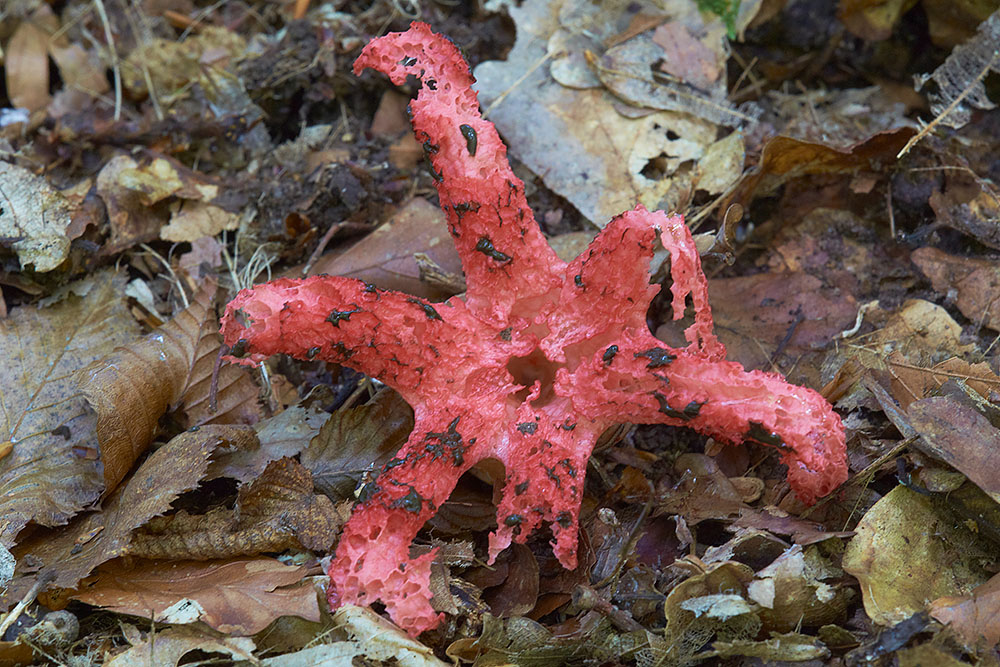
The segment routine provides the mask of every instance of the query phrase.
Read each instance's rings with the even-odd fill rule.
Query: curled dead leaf
[[[133,535],[129,554],[147,558],[200,560],[241,556],[303,548],[324,551],[329,548],[350,512],[350,502],[335,507],[327,496],[314,494],[312,477],[308,470],[292,458],[285,458],[271,462],[257,479],[241,488],[234,509],[219,508],[202,515],[192,515],[182,511],[169,516],[155,519]]]
[[[226,373],[220,381],[220,394],[227,402],[216,415],[207,416],[207,386],[219,342],[212,304],[216,289],[215,282],[208,282],[194,295],[192,305],[150,334],[114,352],[81,372],[81,386],[88,401],[98,413],[97,431],[103,461],[106,492],[112,490],[126,475],[136,460],[149,446],[157,432],[159,420],[170,408],[181,406],[188,423],[204,423],[224,415],[233,421],[253,421],[257,391],[246,375],[237,371]]]

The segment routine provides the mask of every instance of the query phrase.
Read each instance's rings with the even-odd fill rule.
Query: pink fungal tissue
[[[543,523],[551,527],[554,554],[566,569],[576,567],[579,512],[588,458],[597,439],[607,427],[621,422],[683,426],[728,443],[751,441],[776,447],[788,469],[789,486],[807,504],[837,488],[847,477],[844,429],[832,407],[815,391],[788,383],[778,374],[749,370],[724,359],[726,350],[714,335],[706,281],[692,237],[681,216],[635,207],[612,220],[581,255],[568,264],[559,259],[544,238],[526,201],[524,185],[509,168],[505,147],[493,125],[481,116],[470,70],[456,46],[421,22],[370,42],[354,65],[355,74],[371,67],[399,85],[411,74],[423,83],[410,108],[413,127],[432,164],[440,200],[467,279],[467,294],[439,304],[344,277],[281,279],[238,292],[222,317],[222,332],[236,362],[253,365],[276,353],[335,362],[365,373],[397,390],[415,410],[415,426],[406,444],[364,490],[342,534],[329,570],[331,605],[383,603],[392,620],[413,635],[436,626],[443,616],[431,608],[429,582],[435,551],[411,558],[410,547],[419,530],[451,493],[463,473],[485,458],[498,459],[505,467],[495,529],[488,542],[490,563],[513,541],[522,543]],[[661,287],[649,283],[649,266],[657,242],[669,251],[673,317],[682,318],[689,297],[695,314],[683,348],[672,348],[652,336],[645,320],[649,304]]]

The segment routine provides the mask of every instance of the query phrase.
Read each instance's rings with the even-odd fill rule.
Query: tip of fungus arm
[[[481,116],[472,73],[457,47],[448,39],[432,32],[426,23],[413,23],[408,31],[386,35],[369,43],[354,64],[355,73],[371,67],[388,75],[398,85],[411,75],[423,82],[417,96],[408,106],[414,131],[431,164],[441,203],[469,285],[465,303],[487,320],[505,322],[515,301],[538,296],[558,287],[564,266],[543,236],[526,199],[524,183],[512,172],[507,159],[507,150],[493,124]]]

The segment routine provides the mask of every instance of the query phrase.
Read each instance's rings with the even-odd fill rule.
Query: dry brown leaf
[[[856,317],[858,306],[852,295],[825,285],[820,279],[803,271],[766,273],[709,281],[709,293],[721,339],[731,351],[730,358],[741,362],[748,368],[768,368],[777,349],[794,360],[824,347],[842,331],[852,325]],[[797,373],[811,372],[808,379],[812,385],[820,385],[818,369],[800,361]]]
[[[210,181],[208,177],[185,166],[173,159],[153,154],[139,161],[128,155],[116,155],[101,169],[96,181],[96,191],[105,204],[111,226],[111,240],[101,251],[102,255],[109,256],[134,244],[150,241],[157,238],[167,216],[166,208],[156,205],[171,197],[198,202],[212,203],[220,194],[220,186]]]
[[[197,430],[182,433],[157,450],[144,462],[130,479],[106,500],[102,511],[78,518],[71,525],[55,534],[39,535],[15,549],[20,563],[31,553],[30,561],[51,569],[54,574],[53,587],[71,588],[100,564],[129,553],[132,531],[169,509],[172,503],[181,493],[195,488],[204,477],[211,454],[220,446],[238,448],[256,445],[252,428],[247,426],[206,426]]]
[[[769,194],[788,181],[805,175],[855,172],[860,169],[875,172],[881,172],[880,166],[893,158],[896,154],[917,131],[908,127],[878,133],[863,141],[843,149],[821,144],[780,136],[770,139],[764,147],[758,166],[744,175],[733,191],[721,205],[723,211],[730,203],[739,203],[746,208],[755,197]]]
[[[51,100],[49,92],[49,73],[48,50],[49,35],[58,27],[58,21],[47,5],[42,5],[31,17],[20,24],[7,44],[4,56],[4,65],[8,97],[13,107],[26,108],[32,112],[39,111],[46,108]]]
[[[278,560],[263,557],[227,561],[189,562],[134,561],[131,565],[119,560],[101,566],[93,577],[87,579],[71,597],[77,600],[116,612],[151,618],[158,623],[192,623],[200,620],[219,632],[237,636],[254,635],[280,616],[297,616],[314,622],[320,619],[317,591],[306,567],[285,565]]]
[[[128,346],[119,348],[81,373],[81,385],[85,395],[98,414],[97,430],[104,464],[104,474],[107,491],[113,489],[129,471],[135,461],[151,443],[157,431],[159,419],[172,407],[180,405],[187,414],[187,425],[197,425],[214,419],[203,419],[206,389],[192,385],[203,381],[205,377],[193,378],[196,370],[204,377],[206,361],[214,364],[214,359],[206,360],[201,348],[217,351],[220,344],[215,333],[215,318],[212,304],[216,289],[214,281],[208,283],[194,296],[192,305],[153,332]],[[233,388],[249,382],[247,375],[238,372],[226,374],[220,383],[220,396],[232,399]],[[227,415],[247,417],[252,422],[257,391],[242,393],[243,405],[251,399],[245,415]],[[189,401],[202,404],[196,411],[188,405]]]
[[[0,390],[0,441],[13,445],[9,454],[0,461],[0,544],[8,547],[29,520],[47,526],[60,525],[96,499],[103,485],[97,463],[96,417],[90,410],[76,382],[76,372],[135,336],[138,328],[121,299],[125,283],[124,276],[103,271],[61,290],[41,307],[25,306],[14,309],[0,324]]]
[[[949,625],[970,647],[996,647],[1000,642],[1000,573],[972,591],[968,596],[949,597],[939,598],[931,604],[930,613],[937,621]]]
[[[260,664],[253,654],[256,647],[252,639],[245,637],[216,637],[193,626],[178,626],[160,629],[143,636],[135,626],[129,626],[125,633],[132,646],[103,663],[105,667],[144,667],[155,664],[161,667],[175,667],[186,654],[195,651],[223,654],[227,655],[235,661],[249,661],[254,664]]]
[[[420,272],[413,254],[422,252],[446,272],[461,274],[461,264],[449,235],[444,214],[436,207],[421,198],[414,198],[397,211],[390,219],[362,240],[342,253],[326,255],[314,264],[311,273],[315,275],[325,273],[355,278],[372,283],[384,289],[392,289],[431,299],[445,298],[452,295],[430,285],[420,279]]]
[[[413,426],[413,410],[395,391],[383,390],[367,405],[337,412],[324,425],[320,433],[302,454],[302,464],[311,471],[316,488],[333,498],[350,499],[364,471],[370,468],[379,469],[399,448],[408,436]]]
[[[186,203],[183,207],[173,213],[169,223],[160,229],[160,238],[167,241],[178,242],[191,242],[206,236],[212,237],[225,230],[236,230],[240,223],[240,216],[213,205],[196,201]]]
[[[931,281],[935,290],[944,295],[955,294],[955,303],[960,311],[971,321],[978,326],[984,326],[996,331],[1000,331],[1000,267],[995,260],[984,260],[953,255],[931,247],[923,247],[913,251],[910,258]]]
[[[129,555],[147,558],[200,560],[257,554],[303,548],[319,551],[328,550],[350,512],[350,505],[345,503],[338,509],[325,495],[314,495],[312,477],[307,469],[292,458],[283,458],[270,464],[257,479],[241,488],[234,509],[219,508],[203,515],[192,515],[182,511],[172,515],[151,521],[133,535]]]

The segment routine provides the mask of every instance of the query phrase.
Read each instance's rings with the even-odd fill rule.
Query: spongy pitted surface
[[[637,208],[614,219],[573,263],[561,263],[545,242],[524,199],[524,186],[508,168],[505,149],[492,125],[480,117],[470,74],[456,47],[417,22],[407,32],[387,35],[366,47],[354,70],[375,67],[399,83],[412,73],[424,84],[411,108],[414,128],[439,176],[438,191],[467,276],[468,297],[437,304],[339,277],[280,280],[240,292],[227,308],[221,328],[226,342],[250,364],[277,353],[341,363],[368,374],[395,388],[415,409],[415,427],[407,443],[366,488],[342,535],[331,568],[331,604],[383,602],[395,622],[415,635],[441,620],[430,604],[429,577],[434,551],[411,559],[410,547],[419,530],[449,496],[462,474],[479,461],[494,457],[506,466],[495,531],[489,539],[490,561],[513,541],[522,542],[543,523],[552,527],[554,553],[566,568],[575,568],[579,512],[587,461],[598,436],[612,424],[625,421],[687,426],[726,442],[753,440],[780,447],[793,490],[807,503],[831,491],[847,478],[844,432],[839,418],[817,392],[788,384],[780,375],[745,370],[737,363],[724,361],[725,349],[713,334],[706,280],[691,236],[681,217]],[[670,252],[674,316],[680,319],[689,298],[696,312],[686,348],[671,348],[649,334],[645,314],[659,287],[650,285],[647,271],[657,240]]]

